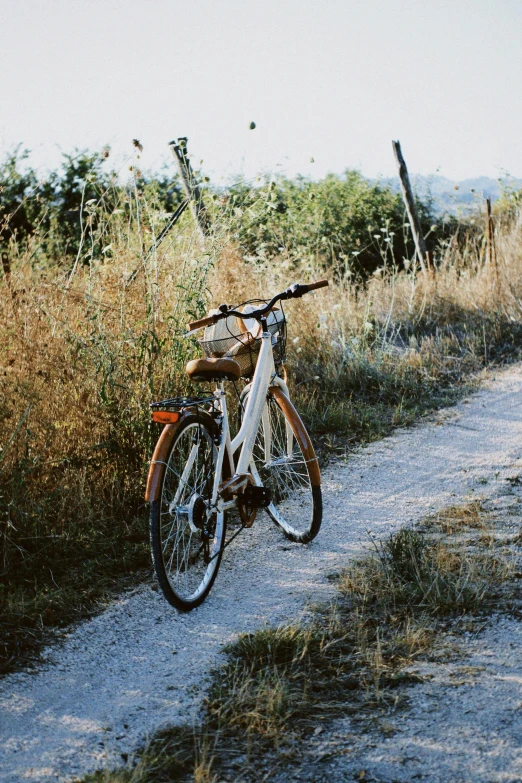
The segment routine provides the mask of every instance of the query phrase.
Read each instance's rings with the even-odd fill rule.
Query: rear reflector
[[[165,424],[176,423],[180,418],[180,413],[171,411],[152,411],[152,420],[158,423]]]

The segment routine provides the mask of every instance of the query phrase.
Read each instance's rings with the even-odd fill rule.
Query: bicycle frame
[[[276,364],[284,360],[285,318],[266,319],[279,301],[297,298],[329,284],[327,280],[306,284],[294,284],[268,300],[254,300],[231,307],[223,303],[211,314],[188,324],[187,337],[232,316],[242,321],[238,326],[242,334],[235,334],[229,328],[230,338],[220,339],[220,329],[209,331],[209,340],[199,340],[207,358],[189,362],[186,369],[192,381],[218,380],[214,393],[191,397],[178,397],[153,403],[153,420],[165,425],[156,444],[150,465],[145,498],[150,504],[150,530],[152,554],[158,583],[167,600],[180,611],[188,611],[200,605],[212,587],[225,549],[243,529],[252,526],[259,508],[265,508],[268,516],[291,542],[307,544],[318,535],[322,519],[322,504],[320,470],[312,442],[298,413],[291,402],[286,382],[277,375]],[[241,392],[239,432],[232,438],[223,383],[226,378],[234,380],[253,371],[253,377]],[[227,509],[237,508],[241,524],[227,540]],[[260,307],[239,309],[254,302],[262,302]]]
[[[261,347],[249,391],[248,400],[239,432],[231,441],[224,384],[220,383],[215,393],[222,416],[221,423],[221,436],[218,453],[211,504],[220,512],[235,506],[235,500],[225,500],[218,495],[225,455],[227,452],[230,466],[234,464],[233,455],[241,448],[232,482],[235,478],[239,484],[250,468],[256,485],[261,486],[262,484],[252,459],[253,450],[260,423],[263,419],[265,438],[265,452],[269,460],[271,446],[270,439],[270,426],[266,400],[270,386],[279,386],[284,393],[289,396],[287,384],[276,373],[273,359],[272,336],[269,332],[264,332],[261,339]],[[293,434],[287,424],[287,448],[291,450]]]

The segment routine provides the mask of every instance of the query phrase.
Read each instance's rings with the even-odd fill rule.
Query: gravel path
[[[328,597],[334,590],[326,578],[368,542],[368,531],[381,535],[424,516],[427,512],[476,494],[487,497],[492,480],[522,472],[522,366],[516,366],[500,373],[466,403],[438,414],[424,425],[399,432],[330,467],[323,476],[325,508],[323,528],[317,540],[308,546],[288,544],[263,514],[226,553],[215,587],[204,605],[189,615],[179,615],[147,585],[115,602],[106,612],[72,630],[63,644],[45,650],[45,662],[37,671],[9,675],[0,684],[0,770],[3,783],[27,781],[66,781],[99,767],[122,763],[153,731],[167,724],[194,720],[209,670],[220,660],[221,647],[238,633],[292,618],[304,610],[306,603]],[[522,665],[516,687],[520,690]]]

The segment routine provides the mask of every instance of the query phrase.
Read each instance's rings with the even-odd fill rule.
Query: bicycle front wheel
[[[251,470],[257,483],[267,487],[271,494],[271,503],[266,509],[273,520],[290,540],[301,543],[308,543],[318,534],[322,519],[322,500],[318,462],[309,436],[299,415],[289,399],[278,387],[272,387],[269,392],[253,451]],[[242,407],[244,411],[248,399],[244,398]]]
[[[150,505],[150,532],[152,553],[156,574],[162,591],[169,602],[182,611],[188,611],[199,605],[209,593],[217,574],[221,559],[226,530],[225,513],[216,513],[211,507],[212,492],[217,459],[216,436],[216,426],[211,417],[199,412],[185,417],[175,434],[163,467],[164,474],[159,498]]]

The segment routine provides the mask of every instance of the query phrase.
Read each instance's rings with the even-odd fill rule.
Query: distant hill
[[[423,200],[432,199],[435,211],[439,214],[446,212],[451,214],[466,213],[483,204],[484,200],[489,197],[493,201],[499,198],[503,191],[522,190],[522,180],[507,176],[497,179],[481,176],[458,181],[454,181],[439,175],[424,176],[412,174],[410,177],[414,191]],[[384,181],[394,190],[399,190],[399,178],[389,178]]]

